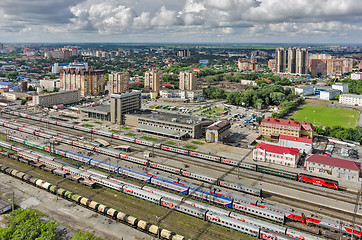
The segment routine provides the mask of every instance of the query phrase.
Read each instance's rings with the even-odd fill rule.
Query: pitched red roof
[[[318,163],[332,166],[336,167],[349,169],[357,171],[360,171],[360,166],[361,164],[356,162],[343,159],[336,158],[324,156],[322,155],[313,154],[306,158],[306,161]]]
[[[313,143],[313,139],[304,138],[298,137],[289,136],[285,135],[281,135],[280,134],[279,139],[282,139],[292,141],[307,143],[311,144]]]
[[[255,147],[255,149],[261,149],[266,151],[267,152],[275,153],[280,154],[285,154],[298,155],[299,153],[299,149],[297,148],[291,148],[285,147],[269,144],[262,142]]]
[[[291,120],[274,118],[266,118],[261,121],[261,126],[270,126],[278,128],[287,128],[292,127],[298,129],[299,131],[301,127],[302,128],[306,130],[311,131],[314,129],[313,125],[310,123],[304,122],[300,122],[295,120]]]

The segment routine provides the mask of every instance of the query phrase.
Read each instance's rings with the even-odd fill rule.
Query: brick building
[[[279,135],[284,135],[296,137],[304,137],[312,139],[313,137],[314,128],[312,124],[311,123],[295,121],[296,120],[291,120],[272,118],[266,118],[261,121],[261,123],[259,127],[259,133],[264,136],[271,137],[279,137]]]
[[[299,149],[297,148],[290,148],[273,145],[265,143],[262,142],[257,145],[253,151],[253,160],[256,161],[260,161],[272,163],[287,166],[293,167],[297,167],[297,164],[299,160]]]
[[[70,90],[74,90],[79,89],[82,97],[87,96],[94,96],[104,94],[105,90],[105,70],[89,70],[81,69],[70,68],[66,69],[60,69],[60,89],[65,91]]]

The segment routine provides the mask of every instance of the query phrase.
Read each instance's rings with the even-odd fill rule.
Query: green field
[[[291,118],[292,118],[298,121],[310,122],[314,125],[321,126],[328,126],[330,127],[335,126],[341,126],[347,128],[355,128],[356,123],[359,115],[359,112],[355,110],[329,107],[313,105],[304,105],[301,109],[296,112]]]

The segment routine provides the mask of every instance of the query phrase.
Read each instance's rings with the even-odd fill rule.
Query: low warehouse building
[[[284,135],[280,135],[279,138],[279,145],[285,147],[294,148],[298,148],[300,151],[308,154],[311,153],[311,152],[313,148],[313,141],[312,139],[296,137]]]
[[[228,137],[229,131],[228,131],[231,127],[231,126],[230,122],[226,121],[219,121],[217,122],[216,122],[206,128],[206,136],[205,140],[208,142],[223,142],[224,139]]]
[[[10,201],[0,198],[0,214],[4,213],[12,209],[12,203]]]

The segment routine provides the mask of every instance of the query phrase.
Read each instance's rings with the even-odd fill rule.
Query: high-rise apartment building
[[[296,63],[295,61],[296,69],[296,73],[299,74],[307,74],[308,72],[308,65],[307,67],[308,61],[308,53],[307,49],[303,48],[297,48],[296,51]]]
[[[308,59],[308,53],[306,49],[304,48],[300,48],[290,47],[288,50],[288,71],[289,73],[302,74],[306,74],[308,73],[307,69],[308,69],[307,63]]]
[[[275,59],[276,61],[276,71],[277,73],[281,73],[285,72],[286,68],[286,49],[282,47],[283,48],[277,48],[276,51]]]
[[[154,71],[149,71],[145,72],[144,88],[149,91],[159,93],[159,92],[162,87],[162,71],[156,71],[152,70]]]
[[[296,48],[294,47],[289,47],[288,50],[288,72],[291,73],[296,73]]]
[[[259,67],[258,62],[257,64],[257,59],[252,56],[253,57],[247,58],[239,58],[238,61],[238,67],[239,71],[257,71]]]
[[[108,84],[109,90],[109,95],[117,93],[121,93],[126,92],[129,90],[129,84],[130,76],[128,72],[120,72],[118,73],[113,73],[109,74]]]
[[[177,57],[190,57],[191,55],[191,53],[189,49],[183,49],[181,50],[177,50]]]
[[[72,90],[79,89],[82,97],[87,96],[94,96],[104,94],[105,90],[105,70],[89,70],[81,69],[70,68],[66,69],[60,69],[60,90]]]
[[[180,90],[196,90],[196,77],[195,72],[191,71],[181,71],[179,75],[179,86]]]

